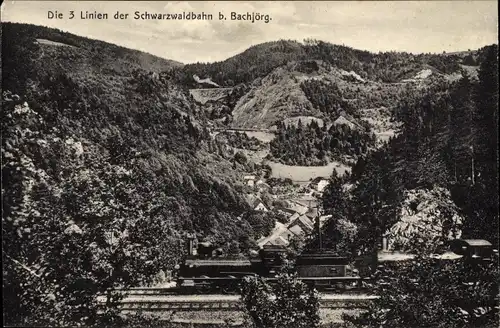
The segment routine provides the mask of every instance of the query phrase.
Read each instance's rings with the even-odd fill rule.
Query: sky
[[[404,51],[416,53],[428,52],[437,53],[476,49],[489,44],[498,43],[498,24],[497,1],[306,1],[269,1],[254,2],[226,1],[220,2],[198,1],[191,2],[129,1],[6,1],[2,5],[2,21],[19,22],[45,26],[147,52],[165,58],[185,63],[220,61],[235,55],[256,44],[283,39],[303,40],[311,38],[375,52],[384,51]],[[154,13],[204,12],[213,15],[213,20],[134,20],[135,11]],[[243,13],[257,13],[271,17],[269,23],[230,20],[230,12]],[[80,18],[80,11],[109,13],[109,20],[86,20]],[[48,11],[57,11],[65,16],[61,19],[48,19]],[[130,14],[128,19],[116,20],[112,17],[117,11]],[[226,16],[228,20],[219,20],[219,12]],[[70,19],[69,11],[74,11],[76,18]]]

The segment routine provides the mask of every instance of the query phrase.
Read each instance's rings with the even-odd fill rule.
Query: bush
[[[381,269],[377,273],[377,283],[374,293],[380,296],[359,318],[346,316],[343,318],[358,327],[402,327],[498,327],[498,263],[469,263],[465,261],[442,261],[426,258],[420,258],[410,262],[396,263]]]
[[[234,155],[234,160],[240,164],[245,164],[247,162],[247,158],[243,152],[239,151]]]
[[[279,328],[283,327],[292,328],[312,328],[319,327],[320,320],[319,315],[319,297],[315,290],[310,289],[293,275],[283,273],[279,275],[276,283],[271,286],[258,277],[249,277],[244,280],[241,293],[246,310],[257,328]]]

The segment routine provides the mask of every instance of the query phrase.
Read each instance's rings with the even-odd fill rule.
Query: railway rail
[[[111,293],[116,293],[128,296],[144,296],[151,295],[155,296],[168,295],[201,295],[199,294],[207,295],[214,294],[211,289],[204,290],[198,286],[188,290],[186,287],[143,287],[119,288],[113,289]],[[326,288],[321,289],[321,294],[344,294],[355,295],[366,294],[369,289],[362,284],[370,281],[371,280],[348,277],[339,277],[335,278],[324,279],[320,278],[314,279],[319,281],[324,280],[338,280],[340,285],[336,287]],[[355,286],[346,287],[345,282],[355,283]],[[236,290],[226,294],[232,295],[237,294]],[[304,279],[302,280],[306,281],[309,279]],[[197,281],[197,278],[192,279]],[[272,282],[272,279],[268,280]]]
[[[241,310],[244,308],[239,295],[188,295],[144,294],[140,295],[136,294],[127,294],[119,303],[120,310],[125,312],[146,311],[156,312],[176,310],[178,311],[187,310]],[[363,308],[371,301],[377,298],[377,296],[365,294],[326,294],[320,294],[320,307],[330,309],[355,308]],[[105,297],[101,295],[98,301],[105,307]],[[149,289],[148,292],[153,292]]]

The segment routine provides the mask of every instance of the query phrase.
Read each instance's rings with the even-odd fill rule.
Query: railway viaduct
[[[276,131],[268,129],[260,129],[242,128],[214,128],[211,130],[218,132],[225,132],[223,131],[232,132],[262,132],[275,134],[276,132]]]

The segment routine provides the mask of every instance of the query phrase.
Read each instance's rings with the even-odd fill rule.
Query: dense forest
[[[248,251],[255,241],[273,225],[273,218],[248,215],[238,221],[234,219],[251,208],[234,188],[238,173],[233,166],[234,159],[224,151],[224,146],[209,137],[203,117],[185,92],[166,79],[141,67],[133,52],[100,42],[66,35],[54,30],[18,24],[2,24],[3,85],[2,108],[2,202],[3,264],[4,320],[10,324],[55,326],[80,324],[93,325],[98,320],[95,294],[111,287],[149,284],[160,270],[171,270],[184,253],[186,233],[196,232],[199,239],[212,241],[226,250]],[[70,43],[74,47],[37,44],[35,39],[40,37]]]
[[[250,137],[245,133],[233,132],[225,131],[217,134],[216,139],[219,140],[225,140],[229,146],[240,149],[246,149],[256,151],[264,149],[266,147],[265,143],[254,137]]]
[[[347,317],[358,327],[378,327],[389,323],[391,327],[426,326],[447,327],[495,327],[498,323],[498,285],[498,262],[471,267],[465,262],[438,262],[425,256],[440,250],[448,239],[457,237],[488,240],[498,249],[498,135],[498,45],[487,47],[479,72],[479,81],[474,82],[466,76],[452,86],[434,85],[424,95],[416,97],[410,93],[405,95],[397,107],[397,118],[403,122],[402,132],[385,146],[359,159],[350,175],[342,177],[332,175],[330,184],[324,194],[322,204],[325,212],[334,216],[324,227],[325,244],[343,254],[356,257],[361,249],[368,252],[385,236],[389,238],[392,249],[418,254],[418,259],[388,267],[378,273],[379,279],[376,288],[381,298],[360,318]],[[311,245],[318,243],[313,238]],[[441,316],[444,310],[448,315]]]
[[[326,117],[335,119],[342,113],[346,113],[350,115],[356,115],[356,112],[351,104],[344,100],[342,93],[338,86],[332,83],[326,83],[322,81],[314,80],[307,80],[302,82],[300,86],[307,98],[315,108],[319,109]]]
[[[340,124],[334,124],[328,128],[326,124],[319,128],[318,122],[314,121],[304,126],[299,119],[298,126],[281,124],[277,124],[277,137],[270,142],[270,152],[269,159],[291,165],[317,166],[326,165],[329,161],[334,160],[342,162],[348,162],[367,152],[369,148],[373,147],[375,143],[375,136],[369,131],[360,126],[351,129],[348,125]]]
[[[321,41],[308,39],[301,43],[289,40],[283,40],[265,43],[253,46],[240,54],[223,61],[212,63],[202,63],[190,64],[174,69],[174,80],[185,86],[192,88],[201,87],[191,78],[195,73],[202,78],[210,77],[213,81],[222,86],[235,86],[241,83],[250,83],[257,78],[261,78],[267,75],[276,68],[292,61],[303,61],[320,60],[347,71],[353,71],[357,73],[363,78],[379,82],[386,82],[391,83],[398,82],[413,75],[422,69],[430,67],[444,74],[458,72],[463,59],[461,55],[427,54],[415,54],[396,52],[373,53],[354,49],[346,46],[336,45]],[[467,63],[472,64],[472,60],[478,59],[469,54]],[[484,49],[475,57],[482,57]]]
[[[402,122],[401,132],[386,145],[361,157],[354,166],[350,177],[334,177],[324,196],[324,209],[344,219],[348,219],[359,225],[359,233],[364,233],[366,238],[376,241],[398,220],[405,195],[411,190],[447,190],[459,213],[466,218],[463,227],[463,236],[470,238],[484,238],[498,245],[497,227],[498,223],[497,165],[498,93],[496,46],[491,46],[480,69],[478,82],[473,82],[466,76],[451,86],[444,84],[431,86],[423,96],[416,96],[412,93],[407,93],[396,107],[396,119]],[[352,185],[351,189],[345,191],[344,184]]]

